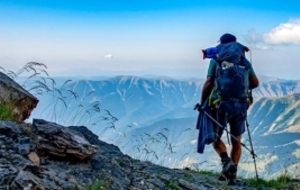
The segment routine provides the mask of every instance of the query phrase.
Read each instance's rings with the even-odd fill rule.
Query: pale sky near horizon
[[[252,49],[252,61],[257,74],[289,79],[300,79],[298,65],[300,61],[300,0],[272,1],[268,0],[262,1],[224,1],[166,0],[162,1],[150,0],[139,1],[135,0],[129,1],[108,1],[100,0],[96,1],[62,0],[0,0],[0,66],[13,70],[20,68],[26,63],[32,61],[41,62],[47,65],[50,75],[67,71],[72,71],[77,74],[87,75],[91,74],[87,70],[99,70],[126,71],[151,70],[153,75],[157,71],[166,71],[171,69],[180,75],[191,70],[200,72],[198,77],[204,78],[209,60],[202,60],[201,49],[217,45],[218,38],[225,33],[232,33],[237,37],[238,41]],[[196,76],[194,71],[191,75]]]

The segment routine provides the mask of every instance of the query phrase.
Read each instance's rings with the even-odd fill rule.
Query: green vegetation
[[[171,182],[170,182],[168,186],[170,189],[175,190],[182,190],[182,188],[181,188],[177,185]]]
[[[214,171],[200,170],[199,173],[201,175],[206,175],[215,176],[219,176],[219,173],[218,173]]]
[[[103,173],[103,177],[104,176],[101,180],[98,181],[94,184],[90,185],[86,187],[84,187],[84,190],[106,190],[110,188],[113,182],[111,178],[106,174],[108,173]]]
[[[3,120],[8,120],[12,121],[14,120],[13,117],[12,110],[12,106],[9,104],[1,104],[0,107],[0,119]]]
[[[293,182],[292,178],[290,176],[283,174],[285,175],[282,175],[277,178],[269,180],[265,180],[261,179],[256,180],[256,178],[248,179],[244,179],[244,181],[245,181],[250,184],[250,185],[259,189],[263,189],[263,187],[265,187],[277,189],[281,189],[285,187]]]
[[[193,178],[192,174],[185,172],[184,175],[184,179],[187,181],[192,182]]]
[[[251,178],[247,179],[243,178],[240,180],[242,180],[249,184],[249,185],[258,189],[270,188],[277,189],[281,189],[285,187],[286,187],[293,182],[293,181],[292,177],[291,177],[286,174],[284,174],[274,179],[268,180],[260,179],[259,177],[258,181],[256,178]],[[198,172],[200,173],[198,174],[203,175],[216,176],[216,178],[219,174],[217,172],[211,171],[202,170]]]

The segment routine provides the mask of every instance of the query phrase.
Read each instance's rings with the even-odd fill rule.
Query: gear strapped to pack
[[[244,46],[237,42],[229,42],[231,43],[220,44],[217,46],[218,52],[213,60],[216,62],[215,73],[214,86],[209,97],[209,105],[212,106],[217,104],[221,99],[225,100],[250,101],[251,97],[251,92],[249,88],[249,79],[251,64],[245,57],[245,46]]]
[[[223,99],[247,100],[248,93],[249,87],[249,74],[251,64],[245,57],[242,45],[236,42],[230,42],[232,43],[221,44],[217,46],[218,50],[218,57],[215,59],[217,63],[216,67],[215,86],[216,91],[222,100]]]

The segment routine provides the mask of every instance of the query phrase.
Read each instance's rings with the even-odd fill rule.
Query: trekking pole
[[[255,155],[253,146],[251,137],[249,128],[249,124],[247,120],[247,117],[246,120],[246,125],[248,133],[250,144],[252,157],[254,161],[255,170],[256,174],[256,179],[258,182],[258,174],[257,169],[255,156],[253,155]]]
[[[250,144],[251,150],[251,154],[254,161],[255,170],[256,174],[256,179],[258,182],[258,177],[259,179],[257,169],[255,156],[256,156],[254,152],[253,143],[252,145],[252,140],[249,128],[249,124],[247,118],[246,119],[246,125],[248,133]],[[250,61],[251,65],[253,63],[252,56],[252,52],[253,51],[249,50],[250,56]],[[251,99],[252,97],[252,91],[250,90],[251,97],[250,95]],[[253,102],[253,100],[250,101]]]
[[[241,144],[241,146],[242,146],[249,151],[252,155],[254,157],[256,156],[257,158],[257,155],[253,153],[255,152],[253,151],[252,151],[243,143],[238,140],[233,134],[228,131],[228,129],[223,126],[209,114],[204,110],[202,108],[201,111],[202,112],[206,115],[215,123],[220,127],[226,131],[232,138]]]
[[[228,144],[230,145],[229,135],[227,131],[227,136]],[[226,121],[228,117],[227,115],[227,111],[226,113]]]
[[[229,135],[227,131],[227,137],[228,143],[230,146]]]
[[[227,134],[226,132],[227,136],[228,144],[230,145],[229,135],[227,131],[226,130]],[[219,117],[218,110],[216,115],[217,119],[216,119],[218,122],[219,118]],[[227,117],[227,112],[226,114],[226,119]]]

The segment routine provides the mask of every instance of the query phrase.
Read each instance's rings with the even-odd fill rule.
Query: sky
[[[207,1],[183,0],[138,0],[124,1],[110,0],[85,1],[75,0],[0,0],[0,67],[15,71],[31,61],[47,64],[47,70],[50,75],[83,75],[87,76],[98,75],[115,71],[119,74],[136,73],[187,76],[205,78],[209,60],[203,60],[201,49],[216,46],[221,35],[228,33],[234,34],[239,42],[251,48],[251,54],[247,52],[247,58],[251,60],[257,74],[295,80],[300,79],[299,71],[300,57],[300,0],[273,1],[269,0],[261,1],[227,1],[223,0]]]

